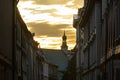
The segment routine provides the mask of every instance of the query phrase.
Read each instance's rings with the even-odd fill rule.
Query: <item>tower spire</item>
[[[67,37],[64,29],[64,33],[62,37],[62,43],[61,50],[63,51],[67,51],[68,50],[67,41],[66,43]]]

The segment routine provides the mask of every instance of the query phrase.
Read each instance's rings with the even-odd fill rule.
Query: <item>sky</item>
[[[20,13],[23,19],[27,25],[28,29],[33,33],[35,33],[34,39],[40,43],[40,47],[42,48],[53,49],[60,49],[62,44],[62,38],[64,31],[65,30],[67,38],[67,42],[68,48],[69,50],[74,48],[73,47],[75,46],[76,39],[75,35],[76,36],[75,30],[72,25],[73,23],[73,15],[76,14],[77,14],[77,10],[83,6],[83,0],[19,0],[18,7],[20,11]]]

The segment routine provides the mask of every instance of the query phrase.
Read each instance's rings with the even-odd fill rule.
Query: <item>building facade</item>
[[[75,49],[71,51],[73,52],[71,53],[73,53],[68,61],[67,68],[67,69],[64,73],[63,78],[62,76],[62,80],[76,80],[76,53]]]
[[[105,78],[107,80],[119,80],[120,78],[120,46],[119,48],[120,44],[120,1],[118,0],[102,0],[102,25],[101,30],[102,28],[102,33],[101,38],[102,36],[101,44],[104,44],[102,45],[101,46],[101,52],[100,65],[101,63],[100,68],[102,70],[100,70],[102,78]]]
[[[120,19],[119,15],[120,11],[120,1],[118,0],[93,0],[92,2],[89,0],[84,0],[84,7],[80,9],[78,9],[78,14],[74,17],[73,26],[74,27],[75,27],[77,31],[77,35],[76,46],[78,46],[77,57],[76,55],[77,65],[76,69],[77,73],[77,80],[119,80],[120,78],[119,79],[120,72],[119,74],[120,64],[120,58],[119,54],[120,52],[119,43],[120,27],[119,29],[120,22],[119,24]]]
[[[49,62],[58,66],[57,75],[57,79],[60,80],[61,80],[63,76],[65,71],[66,71],[68,60],[68,56],[65,56],[67,55],[60,50],[50,49],[42,49],[46,58],[48,61]]]
[[[36,69],[35,71],[35,66],[38,65],[34,63],[36,63],[36,54],[38,54],[38,48],[39,50],[38,45],[39,45],[35,40],[34,42],[33,37],[34,35],[28,30],[26,25],[22,19],[20,14],[18,10],[16,10],[16,25],[15,34],[16,32],[15,39],[15,45],[16,43],[15,48],[15,53],[16,51],[15,57],[16,55],[15,59],[16,65],[15,64],[16,70],[15,79],[18,80],[36,80],[35,73]]]
[[[14,36],[15,20],[15,15],[14,17],[16,5],[17,0],[16,1],[16,2],[13,0],[1,0],[0,3],[0,37],[1,35],[0,42],[0,80],[14,80],[14,73],[15,69],[14,71],[14,65],[13,67],[14,63]]]
[[[34,38],[34,33],[31,33],[27,28],[27,27],[22,18],[17,7],[18,0],[1,0],[0,3],[0,37],[1,35],[0,42],[0,80],[45,80],[43,77],[44,72],[45,71],[49,69],[49,70],[57,72],[57,69],[55,65],[51,63],[52,64],[50,68],[49,67],[45,68],[43,63],[46,62],[47,65],[50,65],[47,63],[42,50],[40,48],[38,42],[34,41],[33,36]],[[56,73],[52,72],[54,74],[53,78],[57,77]],[[48,71],[46,75],[49,75],[49,73]],[[43,67],[44,69],[45,70],[43,72]],[[50,80],[48,77],[47,80]],[[57,80],[56,78],[55,80]]]
[[[34,33],[32,33],[28,30],[26,25],[22,19],[20,15],[18,10],[15,12],[17,12],[16,23],[17,23],[16,26],[16,38],[15,40],[16,44],[15,48],[16,54],[16,59],[15,57],[16,61],[15,60],[16,64],[16,72],[15,77],[16,79],[14,80],[50,80],[52,79],[57,80],[57,65],[54,64],[49,62],[45,57],[45,56],[42,50],[39,46],[39,42],[38,44],[35,40],[34,42],[33,36],[34,38]]]

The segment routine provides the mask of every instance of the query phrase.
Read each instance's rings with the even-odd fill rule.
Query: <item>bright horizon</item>
[[[83,1],[84,0],[50,0],[52,1],[46,0],[20,0],[18,6],[19,9],[22,17],[23,17],[23,19],[27,25],[28,29],[32,32],[36,34],[34,38],[34,39],[40,43],[40,47],[42,48],[53,49],[60,49],[62,44],[62,37],[64,30],[66,31],[67,41],[68,48],[69,50],[73,48],[75,45],[76,40],[75,33],[76,35],[75,30],[72,25],[73,23],[73,14],[77,14],[77,9],[81,7],[82,7]]]

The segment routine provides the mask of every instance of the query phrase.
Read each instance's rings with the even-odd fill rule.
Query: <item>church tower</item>
[[[67,37],[65,33],[65,30],[64,33],[62,37],[62,43],[61,50],[65,52],[68,50],[67,41],[66,43]]]

